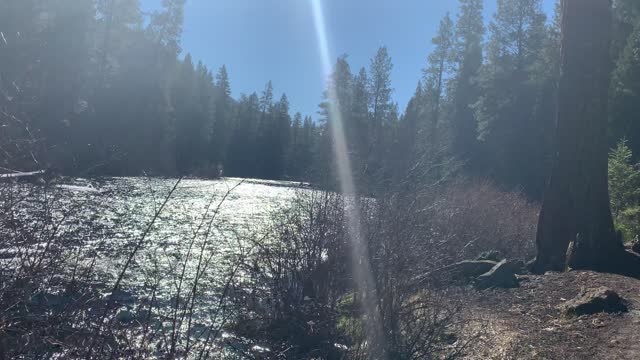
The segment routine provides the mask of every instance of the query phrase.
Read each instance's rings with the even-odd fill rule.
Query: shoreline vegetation
[[[349,244],[343,224],[343,200],[340,194],[305,188],[296,190],[288,205],[274,209],[263,229],[254,235],[232,239],[216,238],[215,242],[235,244],[222,258],[210,235],[218,213],[234,190],[250,184],[241,180],[207,205],[192,239],[172,267],[180,275],[174,285],[163,288],[155,277],[135,269],[136,276],[144,276],[144,286],[134,291],[127,282],[129,266],[140,267],[134,259],[148,259],[141,251],[153,248],[149,239],[156,223],[180,186],[181,180],[148,192],[156,195],[156,206],[137,237],[118,244],[105,244],[121,251],[105,251],[123,259],[110,275],[101,273],[99,255],[76,237],[99,232],[93,219],[84,233],[78,231],[79,211],[88,205],[86,196],[100,197],[99,203],[113,197],[112,193],[86,193],[77,189],[50,188],[46,185],[28,186],[29,191],[16,202],[7,201],[22,183],[5,183],[2,188],[4,212],[3,229],[10,225],[13,235],[3,233],[4,247],[19,244],[2,259],[13,261],[19,277],[5,277],[2,298],[13,303],[4,311],[12,322],[4,322],[4,347],[14,354],[52,355],[60,351],[67,357],[85,357],[100,358],[105,356],[140,357],[188,356],[198,358],[200,351],[212,357],[272,356],[299,342],[299,348],[287,350],[294,359],[316,353],[332,358],[342,356],[353,350],[353,344],[365,341],[359,328],[357,295],[351,292],[347,255]],[[378,257],[388,240],[373,231],[380,221],[390,222],[389,212],[396,213],[396,221],[415,226],[425,220],[411,220],[397,213],[403,207],[392,200],[384,209],[369,201],[355,199],[354,205],[361,207],[372,245],[381,242],[373,260]],[[408,246],[436,246],[436,240],[417,242],[403,236],[428,236],[405,227],[405,234],[395,234]],[[438,300],[442,295],[436,287],[430,292],[423,285],[421,299],[411,299],[413,306]],[[437,264],[460,257],[440,246],[429,250]],[[488,184],[468,191],[476,196],[482,192],[488,192],[475,206],[500,194]],[[443,342],[434,336],[427,351],[450,352],[458,347]],[[410,259],[403,259],[403,274],[421,272],[426,263],[413,270]],[[24,203],[38,204],[27,212],[33,216],[17,220],[12,214],[24,214]],[[451,202],[467,201],[461,190],[450,190]],[[30,343],[41,343],[41,347],[20,348],[27,335]],[[43,221],[40,232],[33,232],[32,220]],[[69,204],[68,190],[82,194]],[[32,330],[45,323],[50,328],[41,334]],[[449,231],[453,227],[437,222],[451,220],[443,219],[431,222]],[[387,275],[391,265],[375,262]],[[209,279],[209,270],[227,276]],[[432,216],[448,212],[443,208],[431,210]],[[441,324],[440,332],[450,332],[449,324]],[[458,310],[444,306],[451,317]],[[535,208],[531,208],[528,218],[535,218]],[[497,201],[505,205],[513,200],[505,199]],[[30,314],[25,319],[20,312],[25,310]],[[215,311],[214,318],[202,315]],[[503,233],[513,235],[513,231],[505,229]],[[66,205],[59,208],[62,196]],[[468,236],[450,233],[449,237]],[[47,215],[35,217],[41,210]],[[472,206],[465,211],[479,211]],[[161,257],[151,261],[166,261]],[[124,219],[132,214],[122,213]],[[217,269],[210,268],[215,261]]]

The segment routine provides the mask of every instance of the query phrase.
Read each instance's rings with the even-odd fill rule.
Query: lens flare
[[[343,195],[347,228],[352,250],[352,263],[354,279],[361,295],[361,303],[365,312],[365,320],[367,335],[367,341],[369,349],[376,348],[384,349],[383,342],[383,334],[380,323],[374,282],[370,265],[367,246],[364,240],[361,225],[361,216],[357,202],[355,185],[344,131],[342,113],[334,84],[330,81],[327,89],[329,108],[329,116],[331,124],[332,146],[338,174],[341,191]],[[317,39],[324,75],[328,78],[332,72],[331,57],[325,20],[321,0],[311,0],[312,8]],[[385,358],[384,354],[378,354],[375,358]]]

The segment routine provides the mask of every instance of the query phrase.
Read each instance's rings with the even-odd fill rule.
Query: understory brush
[[[301,191],[291,205],[273,214],[272,226],[258,239],[252,240],[255,247],[244,266],[243,291],[233,299],[247,309],[229,328],[239,335],[255,339],[257,343],[269,349],[275,358],[308,359],[374,359],[383,358],[406,359],[454,358],[464,355],[466,349],[475,344],[478,333],[464,328],[469,319],[463,319],[463,288],[437,287],[415,282],[418,276],[464,258],[475,257],[487,250],[498,250],[505,256],[525,259],[532,254],[537,206],[528,202],[519,193],[502,193],[486,181],[455,180],[409,193],[396,192],[376,198],[346,198],[336,193],[319,191]],[[354,257],[352,234],[347,231],[346,215],[355,209],[361,215],[360,222],[368,259]],[[365,260],[370,264],[373,286],[366,290],[353,275],[353,268],[362,265]],[[371,324],[379,325],[382,336],[373,341]],[[373,299],[374,309],[365,309],[365,298]]]

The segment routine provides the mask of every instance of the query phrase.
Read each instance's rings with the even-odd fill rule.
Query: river
[[[43,208],[43,199],[47,198],[47,208],[60,226],[56,236],[62,239],[71,239],[73,250],[64,252],[69,264],[78,263],[76,277],[85,282],[99,284],[103,296],[110,296],[113,285],[126,267],[118,293],[119,301],[133,314],[139,314],[153,302],[160,319],[170,317],[177,300],[181,307],[188,303],[191,290],[195,289],[194,327],[203,329],[219,320],[218,314],[212,314],[219,305],[221,291],[229,278],[229,270],[250,244],[246,239],[257,239],[264,235],[275,211],[288,205],[299,191],[308,191],[308,186],[292,182],[229,178],[214,180],[129,177],[131,178],[67,179],[51,187],[22,183],[25,192],[35,193],[32,198],[15,209],[20,218],[27,219],[38,214]],[[11,268],[12,248],[4,248],[0,254],[6,268]],[[168,329],[170,323],[158,321],[154,326]],[[133,252],[132,260],[128,265],[127,260]]]

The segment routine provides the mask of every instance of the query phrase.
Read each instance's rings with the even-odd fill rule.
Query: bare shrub
[[[414,184],[406,189],[398,188],[382,195],[374,201],[362,201],[365,216],[363,220],[375,285],[375,293],[358,295],[374,296],[377,302],[377,314],[385,336],[382,344],[365,344],[367,340],[361,333],[351,339],[353,349],[358,349],[353,358],[375,358],[380,355],[400,359],[450,358],[462,355],[478,336],[467,331],[464,338],[457,339],[456,334],[463,332],[462,296],[446,283],[443,287],[415,282],[419,276],[465,258],[474,258],[484,251],[496,250],[509,257],[526,259],[532,254],[538,207],[529,203],[519,193],[503,193],[487,182],[442,179],[425,184]]]
[[[362,349],[354,358],[373,359],[378,358],[376,354],[384,354],[388,357],[400,359],[454,358],[460,356],[472,344],[473,337],[458,341],[456,334],[461,332],[464,325],[461,316],[462,303],[458,294],[462,289],[436,288],[428,284],[416,284],[416,276],[438,268],[451,260],[451,254],[459,250],[443,230],[456,230],[438,228],[438,206],[445,185],[430,186],[414,186],[410,191],[395,191],[377,199],[373,202],[367,202],[365,229],[369,248],[370,261],[375,282],[375,293],[367,295],[376,297],[378,316],[385,335],[383,344],[363,346],[367,338],[357,339],[355,348]]]
[[[328,358],[373,359],[387,357],[400,359],[455,358],[471,344],[470,340],[458,340],[455,334],[462,331],[460,295],[453,297],[451,289],[418,288],[413,280],[415,276],[449,259],[449,238],[439,239],[434,231],[434,202],[439,188],[434,187],[409,197],[399,194],[377,199],[347,199],[347,206],[358,206],[362,215],[362,226],[369,252],[375,285],[372,293],[362,294],[352,275],[351,243],[344,224],[345,199],[336,194],[316,191],[301,193],[290,207],[275,214],[273,225],[264,237],[256,241],[256,249],[246,267],[247,279],[246,291],[235,295],[247,310],[232,329],[239,335],[255,339],[283,358]],[[376,314],[385,335],[381,342],[373,344],[369,339],[361,301],[365,296],[375,298]]]
[[[255,249],[243,271],[246,275],[244,290],[236,295],[236,299],[247,311],[240,315],[232,329],[239,335],[251,338],[268,346],[274,354],[280,354],[284,358],[337,358],[341,350],[333,345],[341,339],[335,325],[337,318],[336,303],[349,286],[348,273],[349,262],[347,256],[343,218],[342,198],[334,193],[308,190],[299,192],[291,205],[274,213],[271,225],[261,238],[254,239]]]
[[[497,250],[504,256],[508,258],[527,260],[535,256],[535,236],[540,205],[527,201],[523,195],[517,192],[507,192],[501,191],[490,182],[486,180],[459,180],[443,188],[434,205],[433,214],[433,221],[434,231],[449,244],[450,251],[448,257],[452,260],[475,258],[482,252]]]
[[[63,226],[83,204],[66,201],[59,189],[43,179],[36,177],[37,186],[20,182],[20,177],[6,176],[21,170],[38,170],[41,166],[37,160],[40,143],[31,133],[29,125],[11,114],[5,108],[0,111],[0,173],[6,174],[0,178],[0,358],[20,358],[49,357],[66,349],[76,347],[88,337],[90,318],[94,318],[93,309],[98,298],[96,288],[92,281],[92,269],[89,261],[84,261],[80,248],[82,240],[76,235],[80,229]]]
[[[77,230],[62,226],[76,210],[73,206],[63,206],[61,194],[50,186],[34,187],[12,182],[6,182],[0,186],[0,205],[3,211],[0,220],[0,250],[2,254],[0,274],[0,306],[5,356],[11,357],[45,355],[49,356],[61,349],[79,346],[87,337],[91,318],[95,318],[93,311],[98,297],[90,264],[82,255],[80,239],[74,236]]]

